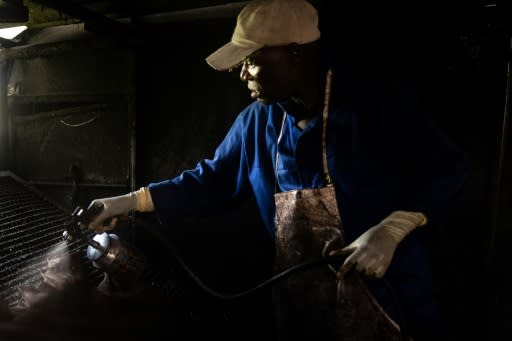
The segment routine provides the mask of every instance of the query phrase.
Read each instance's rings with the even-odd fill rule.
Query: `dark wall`
[[[213,156],[214,149],[221,141],[237,114],[249,101],[249,95],[239,80],[238,70],[231,72],[217,72],[207,65],[205,60],[206,56],[228,40],[234,20],[221,20],[178,24],[162,29],[150,42],[137,50],[137,98],[139,113],[138,128],[139,156],[138,178],[141,183],[153,180],[175,176],[188,167],[193,167],[200,159]]]
[[[74,40],[37,45],[37,42],[19,51],[7,52],[4,56],[4,76],[7,80],[6,120],[5,124],[9,132],[5,145],[8,158],[8,169],[32,184],[39,187],[63,206],[71,211],[77,204],[88,205],[89,197],[115,190],[125,192],[130,189],[132,175],[131,166],[131,138],[134,119],[133,96],[133,57],[130,49],[90,38],[86,40]]]

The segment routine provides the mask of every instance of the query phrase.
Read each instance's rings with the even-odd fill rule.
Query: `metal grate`
[[[104,276],[86,260],[84,249],[85,245],[80,241],[66,243],[62,242],[62,234],[70,215],[63,209],[43,196],[40,192],[28,185],[15,175],[9,172],[0,172],[0,297],[4,299],[8,305],[16,305],[22,298],[21,288],[27,286],[38,286],[43,280],[43,275],[49,264],[49,259],[52,257],[76,254],[82,254],[80,258],[85,268],[85,275],[93,282],[97,281]]]

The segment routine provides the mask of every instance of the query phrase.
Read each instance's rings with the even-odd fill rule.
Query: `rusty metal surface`
[[[28,287],[37,288],[45,281],[44,274],[55,265],[54,260],[62,257],[76,254],[83,262],[87,273],[93,281],[100,273],[85,262],[85,253],[81,253],[84,246],[80,241],[68,244],[62,243],[62,234],[69,216],[67,212],[56,204],[46,198],[39,192],[29,186],[12,173],[3,171],[0,175],[0,297],[10,306],[23,306],[27,294],[22,289]]]

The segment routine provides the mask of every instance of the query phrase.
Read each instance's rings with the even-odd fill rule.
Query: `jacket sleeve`
[[[214,214],[230,208],[238,199],[247,194],[249,188],[247,178],[247,169],[244,154],[244,126],[241,112],[221,143],[217,148],[212,159],[205,159],[198,162],[195,168],[184,171],[177,177],[159,182],[155,182],[148,185],[158,218],[162,223],[167,224],[176,218],[190,216],[204,216]]]

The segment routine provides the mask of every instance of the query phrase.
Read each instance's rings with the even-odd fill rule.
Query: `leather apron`
[[[294,340],[341,340],[345,341],[384,340],[400,340],[400,331],[398,326],[384,311],[368,290],[357,272],[351,271],[341,279],[337,279],[335,275],[336,267],[329,265],[320,265],[291,275],[274,285],[273,294],[278,340],[283,341]],[[276,217],[276,243],[275,272],[279,273],[301,263],[326,256],[330,250],[342,248],[345,243],[342,223],[336,199],[335,190],[328,172],[326,150],[326,131],[332,72],[330,69],[327,74],[323,113],[322,151],[323,155],[323,169],[326,180],[327,187],[296,190],[275,193]],[[279,144],[282,136],[286,114],[285,112],[277,143]],[[277,171],[280,153],[276,154],[276,180],[278,184]]]

